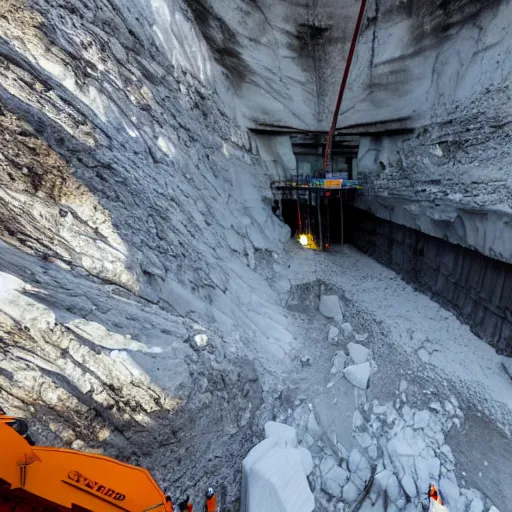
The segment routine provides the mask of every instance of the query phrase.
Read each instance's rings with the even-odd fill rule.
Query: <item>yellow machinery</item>
[[[299,244],[306,248],[318,250],[320,249],[315,240],[314,236],[310,233],[308,234],[300,234],[298,237]]]
[[[89,511],[172,512],[172,503],[164,494],[148,471],[104,456],[60,448],[33,446],[13,428],[19,420],[0,412],[0,512],[36,512]]]

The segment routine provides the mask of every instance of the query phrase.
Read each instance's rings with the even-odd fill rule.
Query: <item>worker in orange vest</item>
[[[217,501],[216,495],[212,487],[208,487],[206,494],[205,511],[206,512],[216,512],[217,508],[217,506],[216,499]]]
[[[429,512],[448,512],[448,509],[444,505],[444,501],[439,490],[432,484],[430,484],[428,493],[429,503]]]
[[[178,503],[178,508],[180,511],[193,512],[193,508],[191,503],[190,502],[190,498],[188,494],[184,500]]]

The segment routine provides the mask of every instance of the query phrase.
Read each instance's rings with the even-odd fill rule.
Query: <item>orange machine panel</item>
[[[171,505],[166,501],[163,493],[147,470],[126,464],[104,456],[63,449],[30,445],[10,427],[0,421],[0,451],[2,455],[0,463],[0,478],[10,484],[12,493],[19,489],[70,510],[74,505],[93,511],[142,511],[171,512]]]

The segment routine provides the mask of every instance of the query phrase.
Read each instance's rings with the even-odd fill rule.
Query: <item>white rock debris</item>
[[[204,334],[198,334],[194,336],[194,340],[196,344],[199,348],[204,348],[208,343],[208,336]]]
[[[367,388],[369,379],[371,374],[371,365],[367,362],[360,364],[352,365],[345,368],[344,373],[345,378],[353,385],[360,389],[364,390]]]
[[[369,354],[369,350],[365,347],[359,344],[351,342],[347,346],[348,352],[354,364],[361,364],[367,362]]]
[[[331,342],[335,340],[336,340],[339,335],[339,330],[336,326],[332,326],[329,328],[328,335],[328,341]]]
[[[343,371],[344,370],[347,357],[343,351],[338,351],[333,359],[332,363],[333,363],[331,370],[331,374],[335,374]]]
[[[323,476],[322,485],[322,489],[327,493],[332,496],[341,496],[343,487],[348,480],[349,476],[349,473],[340,467],[335,465]]]
[[[360,493],[360,489],[351,481],[350,481],[344,486],[342,495],[344,503],[350,504],[356,501]]]
[[[327,318],[336,320],[341,322],[343,318],[342,310],[338,296],[334,295],[322,295],[319,305],[319,310],[321,314]]]
[[[347,323],[343,323],[340,327],[343,334],[343,338],[346,340],[351,338],[353,335],[353,329],[350,323],[346,322]]]

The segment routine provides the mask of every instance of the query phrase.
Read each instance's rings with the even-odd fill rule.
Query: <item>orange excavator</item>
[[[32,445],[27,438],[28,427],[24,420],[6,415],[0,408],[0,512],[59,512],[70,511],[85,512],[89,511],[114,512],[126,511],[131,512],[172,512],[173,508],[170,498],[166,497],[149,472],[142,468],[123,463],[105,456],[60,448],[37,446]]]

